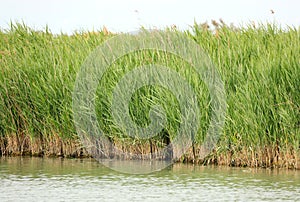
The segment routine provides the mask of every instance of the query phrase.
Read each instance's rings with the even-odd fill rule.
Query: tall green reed
[[[194,39],[208,54],[220,73],[225,84],[228,108],[224,132],[220,140],[219,147],[220,151],[239,150],[243,147],[250,148],[279,145],[283,149],[292,146],[295,150],[299,150],[300,138],[300,45],[300,30],[295,28],[285,30],[271,24],[256,27],[238,28],[230,27],[224,24],[218,25],[214,31],[195,23],[192,31],[186,31],[186,36]],[[81,65],[90,52],[105,40],[114,35],[101,32],[85,32],[68,35],[63,34],[53,35],[47,28],[42,31],[36,31],[23,24],[11,24],[10,30],[1,30],[0,35],[0,132],[1,136],[14,134],[21,135],[28,135],[33,138],[38,137],[46,137],[55,133],[64,138],[75,138],[76,134],[72,118],[72,92],[77,73]],[[194,73],[190,67],[176,56],[144,51],[125,56],[116,62],[105,75],[99,86],[96,97],[97,103],[96,109],[100,126],[111,138],[119,141],[126,140],[132,141],[116,125],[112,119],[110,110],[112,89],[123,75],[134,67],[154,62],[171,67],[187,78],[196,90],[201,110],[200,119],[200,129],[195,142],[200,143],[205,135],[210,116],[209,95],[205,85]],[[149,124],[148,112],[152,105],[162,104],[168,116],[168,124],[163,132],[154,138],[160,140],[166,132],[172,137],[177,129],[180,122],[180,110],[174,96],[167,90],[160,87],[144,87],[134,94],[130,106],[131,116],[136,123],[142,125]]]

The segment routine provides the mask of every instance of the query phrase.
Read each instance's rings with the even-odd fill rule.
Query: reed
[[[250,25],[246,28],[238,28],[214,21],[215,29],[210,28],[207,24],[194,24],[192,31],[185,31],[186,36],[196,41],[209,55],[219,72],[225,84],[228,109],[224,129],[217,146],[207,159],[202,159],[201,163],[215,163],[236,166],[271,166],[300,168],[300,48],[300,28],[282,29],[274,24],[260,25]],[[105,30],[90,32],[78,32],[71,35],[60,34],[54,36],[47,27],[44,31],[36,31],[23,24],[12,23],[10,30],[0,30],[0,150],[2,155],[17,154],[77,156],[86,155],[78,141],[72,117],[72,93],[77,73],[85,59],[94,49],[113,34]],[[195,76],[188,64],[172,55],[161,56],[159,52],[142,51],[119,59],[99,84],[96,99],[96,108],[99,124],[111,139],[127,151],[149,152],[150,145],[148,140],[133,139],[124,135],[111,118],[110,108],[113,88],[122,76],[136,66],[150,64],[154,62],[171,67],[187,78],[196,90],[201,110],[200,117],[200,129],[195,140],[195,152],[189,151],[181,161],[200,161],[197,157],[201,143],[208,127],[210,106],[208,90],[201,80]],[[148,113],[151,106],[159,104],[164,108],[168,117],[166,129],[152,139],[154,150],[164,144],[163,139],[166,134],[173,138],[180,122],[180,110],[175,98],[168,90],[154,86],[142,88],[131,97],[130,110],[133,120],[140,125],[149,125]],[[174,28],[165,31],[179,31]]]

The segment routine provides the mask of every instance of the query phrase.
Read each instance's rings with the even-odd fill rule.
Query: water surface
[[[0,158],[0,201],[96,201],[212,201],[300,201],[300,171],[288,170],[282,170],[218,167],[211,167],[197,166],[182,164],[176,164],[161,171],[149,174],[139,175],[134,175],[119,173],[103,166],[103,165],[92,159],[71,159],[49,158],[31,158],[11,157],[9,158]],[[125,167],[131,165],[127,162],[123,162]]]

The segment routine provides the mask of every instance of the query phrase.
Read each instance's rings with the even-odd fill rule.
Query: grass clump
[[[219,24],[214,23],[216,28],[212,30],[206,25],[195,24],[192,31],[185,32],[186,36],[196,41],[207,53],[214,63],[224,81],[227,100],[227,110],[225,126],[217,147],[204,162],[244,166],[272,166],[299,167],[300,147],[300,30],[296,28],[282,29],[272,24],[243,28],[230,27],[223,23]],[[86,57],[105,40],[114,35],[105,31],[75,33],[71,35],[54,35],[47,29],[38,32],[22,24],[12,24],[10,29],[0,31],[0,104],[0,150],[3,155],[17,153],[33,153],[72,155],[80,155],[83,151],[78,142],[72,116],[72,93],[77,73]],[[207,88],[200,79],[195,77],[188,64],[173,55],[161,56],[160,52],[140,52],[120,58],[110,69],[99,84],[96,100],[96,108],[99,124],[115,144],[127,150],[139,152],[147,152],[152,149],[163,145],[165,135],[172,137],[176,132],[180,120],[178,104],[172,94],[167,90],[160,87],[143,87],[133,95],[130,110],[133,120],[138,124],[144,126],[149,124],[148,110],[154,105],[161,104],[168,115],[168,124],[162,132],[149,141],[135,140],[124,135],[112,119],[110,111],[112,89],[121,77],[134,67],[154,62],[171,67],[187,78],[191,78],[191,83],[197,90],[201,111],[199,123],[201,127],[196,137],[193,150],[184,157],[185,160],[196,160],[209,122],[210,98]]]

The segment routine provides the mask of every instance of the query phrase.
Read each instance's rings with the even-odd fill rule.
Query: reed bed
[[[150,140],[134,139],[125,135],[112,120],[110,109],[113,88],[121,77],[135,66],[156,63],[169,66],[187,78],[196,90],[201,110],[199,117],[200,130],[195,138],[194,146],[180,160],[186,162],[195,162],[205,164],[223,164],[234,166],[275,167],[300,168],[300,28],[283,29],[273,24],[255,26],[250,24],[247,28],[238,28],[214,21],[212,30],[207,24],[194,24],[191,30],[183,33],[194,40],[206,51],[218,70],[225,84],[227,103],[227,111],[225,125],[217,146],[206,159],[199,159],[201,145],[209,123],[210,99],[208,91],[201,79],[197,78],[187,63],[172,55],[161,56],[160,52],[150,52],[144,51],[127,56],[118,60],[100,82],[96,98],[96,108],[99,124],[113,142],[125,151],[145,153],[152,152],[166,144],[166,136],[172,140],[180,122],[180,110],[175,98],[168,90],[157,87],[144,87],[134,94],[129,107],[133,120],[138,124],[144,126],[150,123],[148,113],[151,106],[159,104],[164,108],[168,117],[168,123],[164,130]],[[42,31],[36,31],[23,24],[14,23],[9,30],[0,30],[0,155],[26,155],[89,156],[78,140],[73,120],[72,103],[72,94],[77,74],[86,57],[105,40],[114,35],[106,30],[91,32],[78,32],[71,35],[60,34],[55,36],[47,28]],[[180,32],[172,28],[165,31]]]

